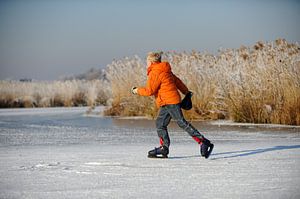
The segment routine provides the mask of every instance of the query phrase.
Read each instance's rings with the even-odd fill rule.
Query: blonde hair
[[[161,62],[161,57],[163,53],[162,51],[158,52],[149,52],[147,56],[147,61],[154,62]]]

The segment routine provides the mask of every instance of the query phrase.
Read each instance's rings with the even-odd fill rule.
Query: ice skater
[[[162,62],[161,59],[162,52],[149,52],[147,58],[147,75],[148,77],[146,87],[132,87],[131,92],[142,96],[155,96],[156,104],[159,108],[160,106],[159,114],[156,120],[156,125],[158,136],[160,140],[160,146],[148,152],[148,157],[153,158],[160,157],[167,158],[169,153],[170,140],[167,127],[171,120],[172,119],[176,121],[178,125],[190,135],[196,142],[200,144],[200,153],[202,157],[208,158],[212,151],[214,146],[211,142],[207,139],[194,127],[187,121],[185,119],[182,113],[181,106],[181,97],[178,90],[183,94],[190,97],[192,93],[191,93],[186,86],[177,76],[172,73],[170,64],[167,62]]]

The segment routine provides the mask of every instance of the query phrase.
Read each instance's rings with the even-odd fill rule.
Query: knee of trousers
[[[189,124],[188,123],[185,119],[180,119],[182,120],[178,120],[177,123],[179,127],[185,129],[187,127],[188,127]]]
[[[187,132],[192,136],[195,136],[198,137],[202,135],[196,130],[198,129],[196,129],[185,120],[178,120],[177,123],[179,126],[180,127]]]

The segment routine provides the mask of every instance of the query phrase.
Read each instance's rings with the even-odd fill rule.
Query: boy
[[[192,126],[189,122],[187,122],[183,116],[180,105],[181,101],[181,97],[178,90],[185,95],[190,94],[191,93],[182,81],[176,76],[172,73],[170,64],[167,62],[161,62],[161,58],[162,52],[149,52],[147,58],[147,65],[148,67],[147,72],[148,78],[146,87],[136,88],[138,87],[134,87],[130,90],[133,94],[137,94],[143,96],[155,96],[157,106],[160,107],[159,115],[156,120],[156,126],[158,135],[160,139],[160,147],[154,149],[148,152],[148,157],[153,158],[160,157],[167,158],[169,153],[170,140],[168,132],[167,127],[170,122],[171,118],[176,121],[178,125],[192,136],[194,140],[200,144],[200,152],[203,157],[208,158],[212,151],[214,146],[210,141],[200,134],[198,130]]]

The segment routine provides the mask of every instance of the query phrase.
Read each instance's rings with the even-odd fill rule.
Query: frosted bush
[[[268,123],[300,124],[299,112],[300,108],[299,65],[299,45],[295,44],[289,44],[284,40],[279,39],[273,43],[266,43],[258,42],[253,48],[241,49],[236,50],[235,59],[236,63],[229,63],[234,61],[232,60],[222,63],[224,66],[233,65],[236,71],[228,72],[225,67],[219,66],[220,69],[226,82],[218,94],[224,98],[227,111],[233,120],[243,122]],[[243,56],[246,52],[247,56]]]

